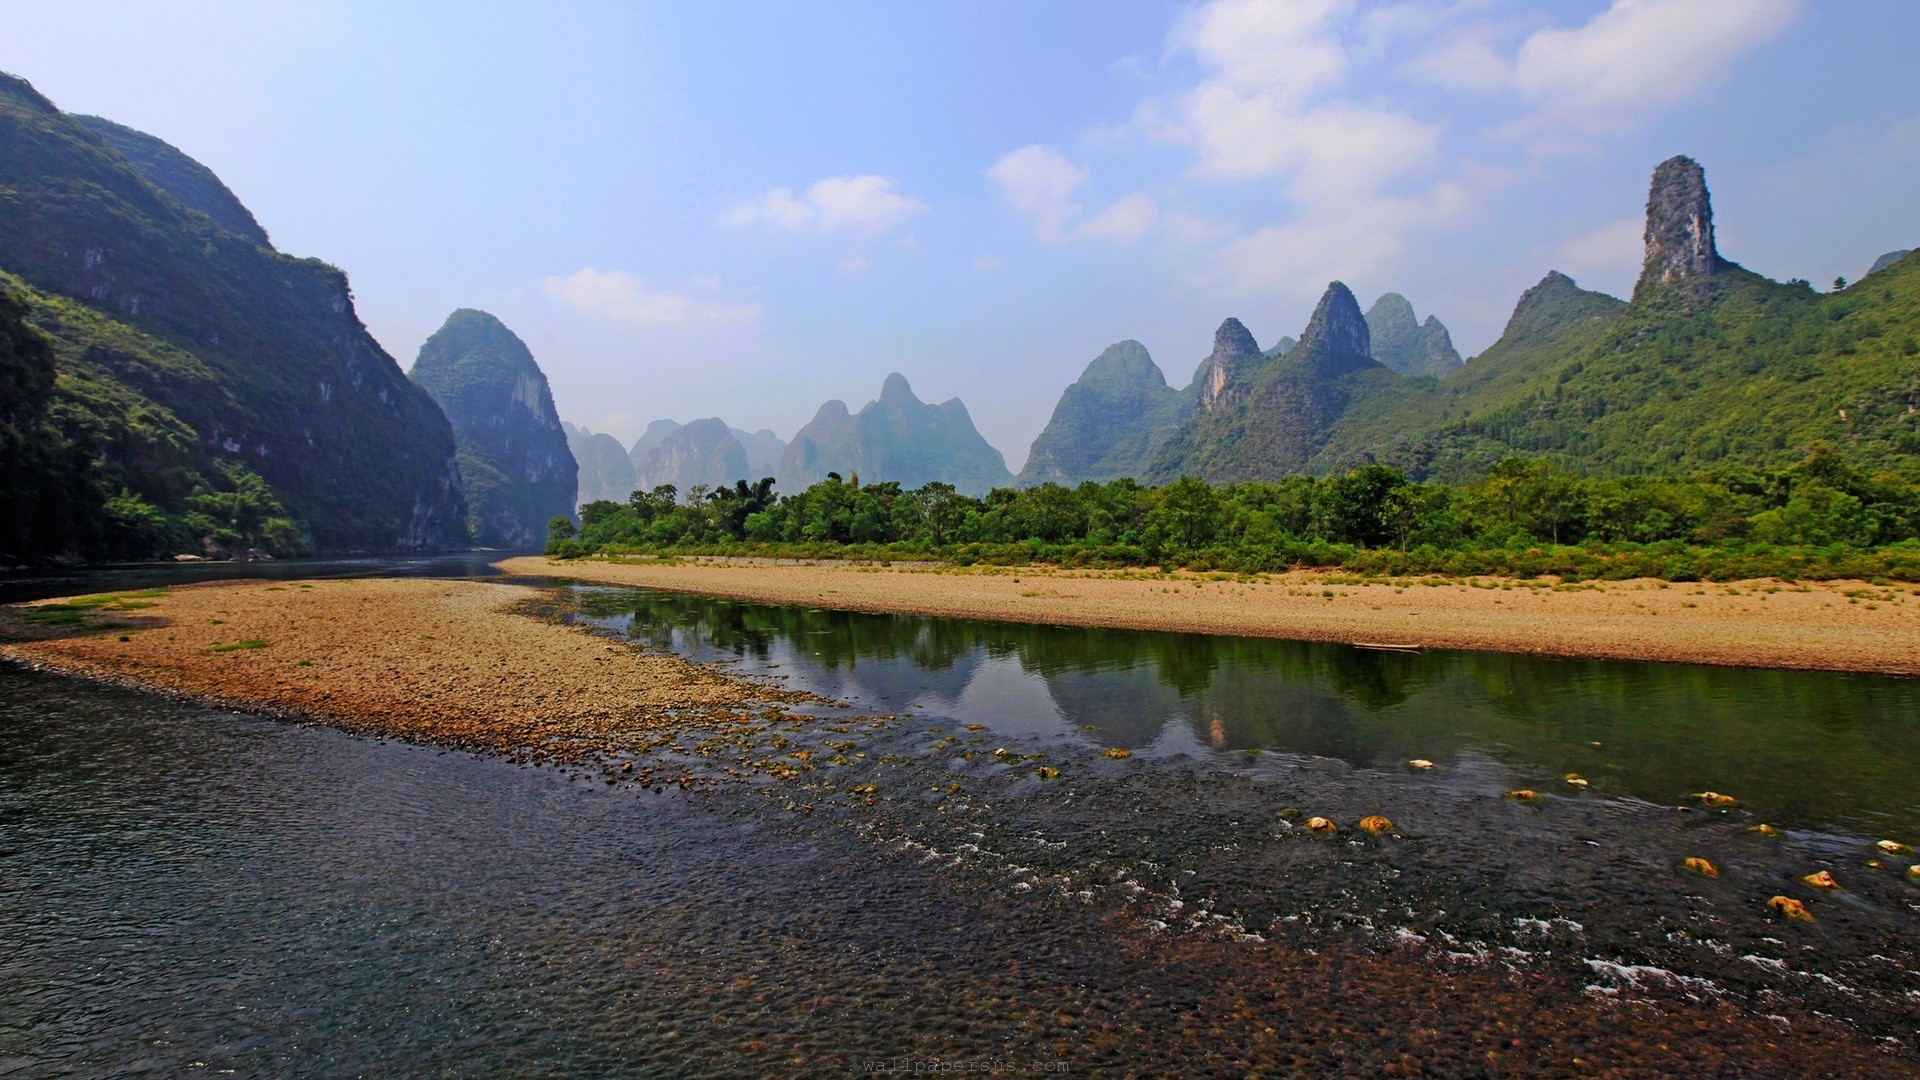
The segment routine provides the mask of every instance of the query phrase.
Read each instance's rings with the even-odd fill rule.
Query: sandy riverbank
[[[828,608],[1047,623],[1419,646],[1584,657],[1920,675],[1920,590],[1910,585],[1876,586],[1859,581],[1680,583],[1639,580],[1558,585],[1540,581],[1421,579],[1364,582],[1338,573],[1298,572],[1240,580],[1227,575],[993,567],[802,565],[716,560],[610,562],[519,557],[498,564],[509,573],[668,589]]]
[[[0,608],[0,656],[92,677],[145,686],[231,706],[302,716],[384,735],[495,751],[538,750],[560,759],[664,737],[687,727],[739,722],[803,696],[734,678],[678,657],[650,654],[514,610],[538,596],[524,587],[456,581],[373,579],[300,582],[222,582],[137,593],[86,611],[78,625],[57,626]]]

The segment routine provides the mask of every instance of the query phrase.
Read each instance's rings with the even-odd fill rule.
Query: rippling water
[[[854,703],[758,736],[816,750],[807,772],[696,795],[390,742],[383,743],[0,666],[0,1075],[789,1075],[945,1062],[1144,1075],[1352,1071],[1532,1075],[1581,1061],[1604,1068],[1796,1075],[1820,1071],[1910,1073],[1919,986],[1914,887],[1867,841],[1913,820],[1913,683],[1448,654],[1368,655],[1326,646],[848,615],[625,590],[570,588],[559,611],[641,643],[735,663]],[[1847,889],[1815,897],[1816,925],[1772,922],[1763,901],[1814,867],[1831,867]],[[1731,813],[1678,812],[1676,798],[1714,784],[1747,800]],[[689,771],[772,753],[763,742],[681,755]],[[1675,872],[1684,856],[1708,855],[1726,870],[1712,881]],[[1366,838],[1351,823],[1369,812],[1392,816],[1398,836]],[[1334,837],[1309,835],[1297,810],[1341,823]],[[1792,827],[1778,840],[1745,831],[1760,816]],[[1520,782],[1548,792],[1534,805],[1499,797]],[[1595,784],[1577,793],[1558,780],[1577,768]],[[1415,754],[1437,761],[1430,774],[1398,767]]]

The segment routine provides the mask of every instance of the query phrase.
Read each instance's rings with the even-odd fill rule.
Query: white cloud
[[[1719,81],[1742,55],[1776,37],[1798,15],[1802,0],[1617,0],[1579,29],[1541,29],[1520,45],[1513,64],[1512,83],[1524,98],[1554,112],[1583,114],[1595,118],[1667,106],[1683,101],[1706,85]]]
[[[1159,217],[1158,206],[1152,198],[1142,193],[1134,193],[1123,197],[1076,229],[1075,237],[1105,241],[1120,245],[1129,245],[1140,240],[1152,229]]]
[[[1456,217],[1469,202],[1465,188],[1455,184],[1441,184],[1419,196],[1370,196],[1343,203],[1340,214],[1306,214],[1287,224],[1267,227],[1228,242],[1217,253],[1218,268],[1240,289],[1277,291],[1290,300],[1312,301],[1331,279],[1362,280],[1381,278],[1404,254],[1409,233]]]
[[[752,320],[760,315],[760,304],[730,304],[697,299],[681,292],[648,290],[640,277],[624,271],[601,271],[593,267],[585,267],[571,275],[548,277],[543,284],[545,292],[552,298],[573,308],[620,321],[656,324]],[[709,280],[717,287],[718,278],[696,279],[702,285]]]
[[[1584,274],[1617,277],[1622,274],[1634,275],[1638,272],[1644,253],[1644,220],[1638,215],[1619,219],[1566,241],[1555,250],[1555,267],[1578,277]]]
[[[976,271],[984,273],[991,272],[999,268],[1003,264],[998,257],[988,254],[983,254],[976,257],[973,261],[973,265]]]
[[[1232,233],[1232,227],[1217,222],[1209,221],[1181,211],[1168,211],[1161,216],[1161,223],[1165,232],[1175,243],[1189,247],[1195,247],[1221,240]]]
[[[1066,240],[1065,222],[1081,211],[1081,204],[1072,201],[1074,191],[1089,178],[1088,171],[1075,166],[1056,150],[1035,143],[1003,155],[985,174],[999,186],[1004,197],[1017,210],[1033,218],[1040,238],[1048,243]]]
[[[1368,191],[1430,166],[1438,159],[1439,131],[1404,114],[1341,101],[1316,100],[1345,81],[1348,65],[1338,26],[1353,8],[1349,0],[1220,0],[1192,11],[1174,30],[1174,42],[1191,50],[1210,75],[1179,98],[1170,117],[1150,103],[1136,117],[1149,136],[1191,145],[1198,155],[1190,173],[1200,179],[1229,183],[1285,177],[1311,190],[1294,192],[1312,198],[1316,190]]]
[[[1051,147],[1035,144],[1003,155],[987,172],[1012,207],[1034,219],[1037,237],[1050,244],[1081,240],[1103,241],[1123,246],[1136,243],[1150,232],[1159,217],[1158,205],[1149,195],[1137,192],[1124,196],[1089,219],[1069,228],[1069,222],[1084,210],[1074,195],[1091,175]]]
[[[1401,70],[1406,75],[1446,89],[1468,91],[1500,91],[1511,87],[1513,78],[1513,63],[1481,32],[1468,31],[1452,36],[1405,64]]]
[[[725,224],[742,227],[760,222],[788,230],[844,231],[862,235],[874,235],[889,231],[930,210],[924,202],[899,192],[897,179],[873,174],[828,177],[812,184],[801,197],[786,187],[772,189],[756,201],[738,204],[722,216]]]

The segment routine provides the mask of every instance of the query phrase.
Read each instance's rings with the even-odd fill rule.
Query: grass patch
[[[206,651],[210,653],[221,653],[265,648],[269,646],[269,642],[255,638],[249,638],[238,642],[226,644],[215,644],[209,647]]]
[[[134,611],[155,606],[151,598],[165,595],[165,590],[156,589],[120,594],[98,594],[73,598],[64,601],[17,609],[16,613],[25,620],[39,625],[55,627],[78,627],[88,625],[87,618],[97,613]]]

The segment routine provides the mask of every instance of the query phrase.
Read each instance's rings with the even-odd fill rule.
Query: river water
[[[961,1067],[1004,1074],[1386,1072],[1468,1075],[1666,1069],[1784,1076],[1831,1070],[1912,1074],[1920,1000],[1920,887],[1873,840],[1920,841],[1920,682],[1887,679],[1441,653],[1389,655],[1327,645],[849,614],[626,589],[564,586],[551,612],[648,649],[670,649],[845,702],[765,735],[818,768],[691,793],[301,726],[0,666],[0,1075],[797,1075]],[[389,563],[248,567],[282,576],[387,572]],[[1818,922],[1775,922],[1764,909],[1775,893],[1804,898]],[[722,775],[720,756],[690,745],[676,767]],[[405,572],[466,576],[474,562],[408,562]],[[1395,835],[1372,838],[1353,826],[1370,813],[1391,817]],[[163,583],[170,571],[127,570],[114,589]],[[1795,879],[1827,868],[1845,888],[1821,893]],[[1689,855],[1721,866],[1712,880],[1677,871]],[[1731,810],[1688,801],[1703,789],[1739,797]],[[1304,828],[1316,814],[1340,825],[1330,836]]]

